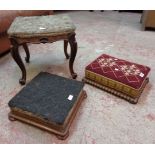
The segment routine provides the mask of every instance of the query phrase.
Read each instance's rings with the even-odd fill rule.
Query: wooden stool
[[[22,72],[22,77],[19,81],[23,86],[26,82],[26,70],[19,53],[18,49],[19,45],[23,45],[24,48],[26,53],[26,57],[25,59],[28,64],[30,57],[30,55],[29,50],[27,46],[27,43],[50,43],[61,40],[64,40],[64,52],[67,59],[69,59],[69,67],[72,78],[76,79],[77,75],[73,69],[73,64],[76,56],[77,50],[77,44],[75,36],[75,30],[76,28],[69,17],[66,15],[51,15],[47,16],[42,16],[22,17],[16,17],[16,18],[11,25],[8,31],[8,34],[12,45],[12,49],[11,53],[13,58],[20,68]],[[67,48],[69,42],[71,48],[71,52],[70,57],[67,52]]]

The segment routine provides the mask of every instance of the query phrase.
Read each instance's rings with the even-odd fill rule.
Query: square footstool
[[[113,57],[109,55],[103,54],[96,59],[85,68],[85,77],[82,79],[86,82],[100,88],[125,99],[132,103],[137,103],[140,96],[142,92],[149,80],[147,76],[150,70],[150,68],[146,66],[134,63],[121,59]]]
[[[26,83],[26,70],[19,53],[18,49],[19,45],[23,45],[24,48],[26,53],[26,59],[25,57],[26,62],[29,62],[30,56],[29,50],[27,44],[28,43],[49,43],[61,40],[65,41],[64,42],[64,52],[67,59],[69,59],[69,67],[72,78],[76,78],[77,76],[73,69],[73,64],[76,56],[77,50],[77,44],[75,36],[75,31],[76,27],[75,26],[69,17],[70,16],[64,15],[50,15],[46,16],[41,16],[21,17],[16,17],[12,24],[11,25],[8,31],[8,33],[12,46],[12,48],[11,53],[13,58],[20,68],[22,72],[22,77],[19,81],[22,85]],[[67,52],[67,48],[69,42],[71,49],[71,51],[70,56]]]
[[[18,120],[29,124],[50,132],[55,134],[59,139],[66,139],[69,134],[69,128],[84,98],[86,98],[86,93],[83,89],[85,83],[76,80],[68,79],[55,75],[50,74],[45,72],[41,72],[29,83],[14,97],[9,101],[9,106],[11,110],[9,114],[9,118],[11,121]]]

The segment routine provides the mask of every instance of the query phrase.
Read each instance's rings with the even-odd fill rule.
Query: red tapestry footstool
[[[132,103],[137,103],[140,96],[145,86],[148,82],[149,80],[147,76],[150,70],[150,68],[146,66],[134,63],[124,60],[117,58],[104,54],[100,56],[86,67],[85,70],[85,76],[83,79],[85,82],[93,85],[125,99]]]

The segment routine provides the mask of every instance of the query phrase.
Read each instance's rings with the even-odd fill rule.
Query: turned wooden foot
[[[88,98],[87,97],[87,95],[86,91],[82,91],[84,92],[84,99]]]
[[[65,135],[61,136],[63,135],[56,135],[56,137],[60,140],[65,140],[69,135],[69,130]]]
[[[16,119],[10,115],[10,112],[8,115],[8,119],[11,121],[16,121]]]

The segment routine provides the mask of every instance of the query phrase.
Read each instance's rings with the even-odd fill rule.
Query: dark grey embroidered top
[[[70,111],[76,102],[79,95],[82,89],[83,89],[84,83],[76,80],[69,79],[55,75],[50,74],[45,72],[42,72],[38,75],[29,83],[14,97],[10,100],[9,105],[12,108],[16,108],[30,113],[36,116],[44,119],[50,122],[53,122],[59,124],[63,124]]]
[[[40,16],[22,17],[16,17],[12,24],[11,25],[8,31],[8,35],[22,38],[42,36],[52,36],[61,35],[69,33],[74,32],[76,28],[69,16],[65,15],[49,15],[47,16]]]

